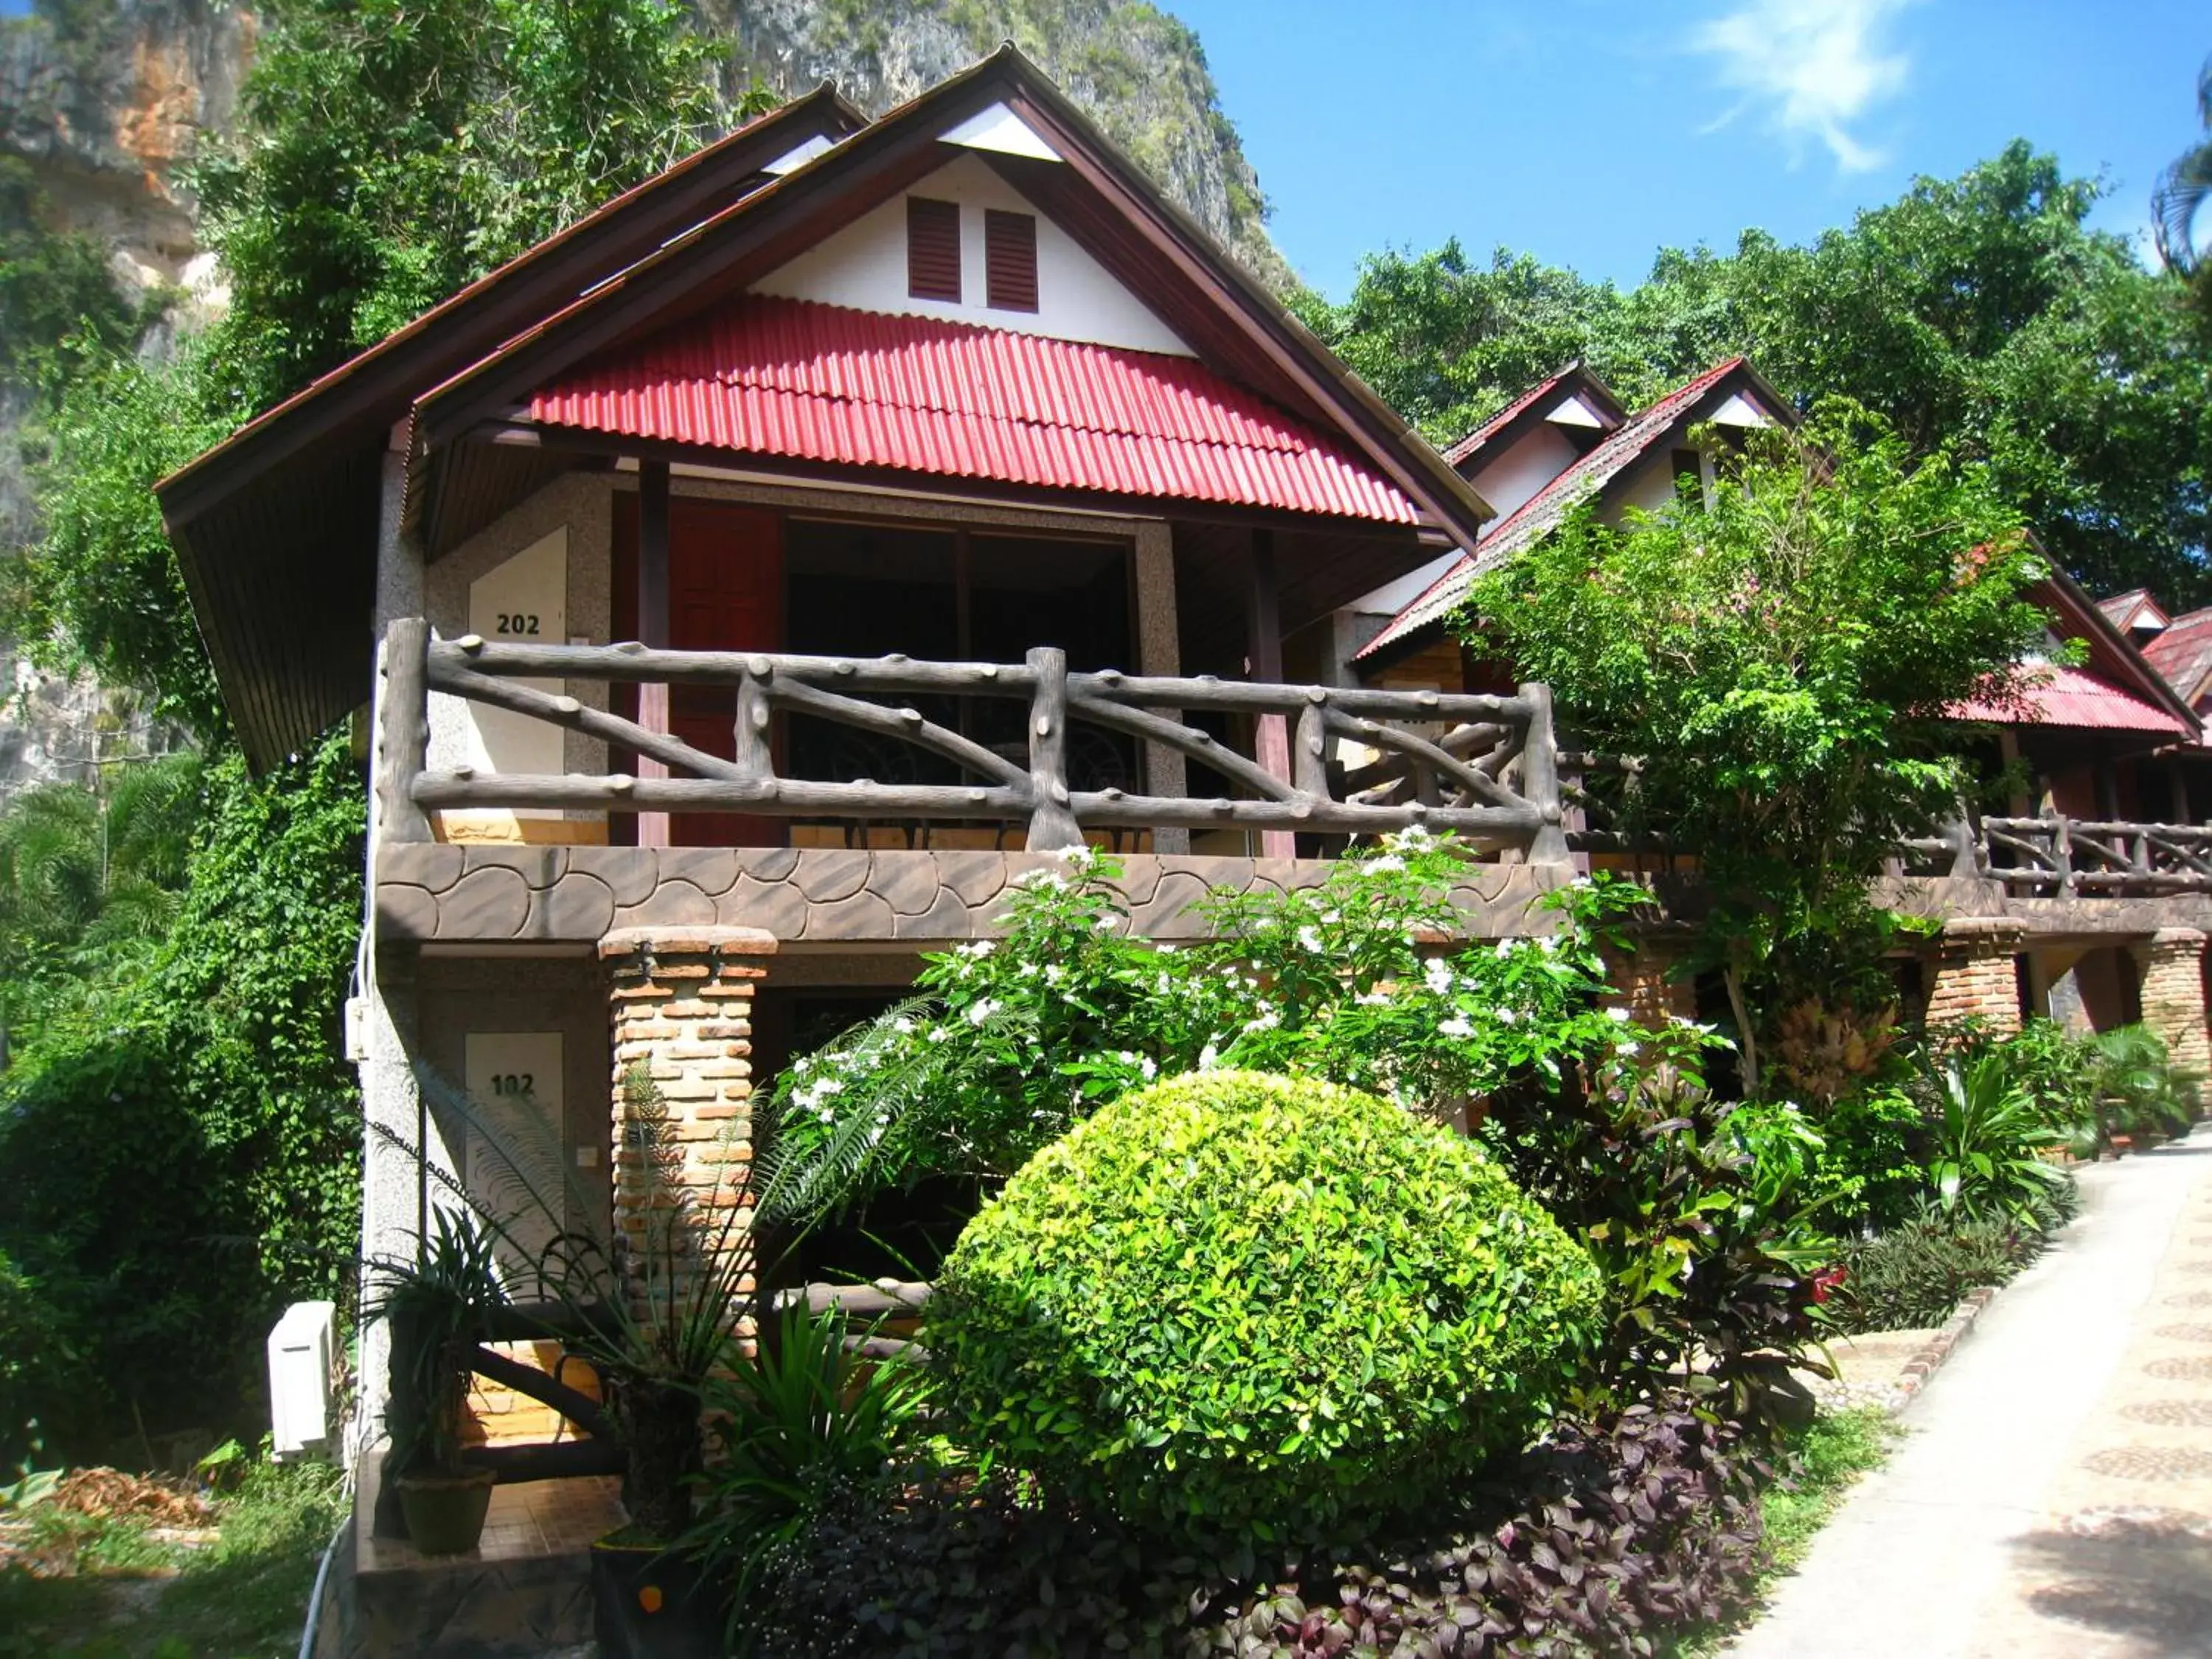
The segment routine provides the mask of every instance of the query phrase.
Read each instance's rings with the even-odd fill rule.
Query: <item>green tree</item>
[[[1849,973],[1877,954],[1884,931],[1865,894],[1899,837],[1925,834],[1951,812],[1964,781],[1944,711],[1966,696],[2006,695],[2022,658],[2042,640],[2046,619],[2021,593],[2042,565],[1985,465],[1962,464],[1946,448],[1915,463],[1903,438],[1855,405],[1820,405],[1798,442],[1778,434],[1753,434],[1745,452],[1719,459],[1723,487],[1613,527],[1585,507],[1529,553],[1477,586],[1468,615],[1528,675],[1552,683],[1560,706],[1596,749],[1642,757],[1642,770],[1620,805],[1631,828],[1662,831],[1698,854],[1714,903],[1703,935],[1708,957],[1727,969],[1755,1080],[1757,1018],[1746,1008],[1746,980],[1757,974],[1783,1003],[1802,991],[1831,1000],[1850,994]]]
[[[696,147],[716,113],[708,76],[713,55],[669,0],[279,0],[261,10],[264,33],[246,86],[240,135],[195,169],[206,235],[232,282],[232,307],[218,330],[224,363],[249,404],[263,408],[410,319],[441,298]]]
[[[0,1024],[13,1043],[48,1014],[60,1012],[147,957],[168,932],[186,882],[188,848],[203,810],[202,766],[197,755],[185,754],[112,767],[97,791],[70,784],[44,785],[20,793],[0,815]]]
[[[27,162],[17,156],[0,156],[0,383],[25,386],[40,379],[47,358],[66,339],[77,336],[96,349],[118,349],[131,343],[139,319],[115,288],[101,242],[92,235],[54,228],[52,205]]]
[[[1343,355],[1431,438],[1450,441],[1570,358],[1582,358],[1635,404],[1729,354],[1747,354],[1799,406],[1845,396],[1885,416],[1916,453],[1951,444],[1961,458],[1986,461],[1991,482],[2070,573],[2099,591],[2147,585],[2176,605],[2212,599],[2203,549],[2212,539],[2212,349],[2191,327],[2179,275],[2145,270],[2126,242],[2087,225],[2101,190],[2018,142],[1954,179],[1919,179],[1901,198],[1800,247],[1747,230],[1732,252],[1662,250],[1646,283],[1625,295],[1501,249],[1486,270],[1471,270],[1455,244],[1422,258],[1392,253],[1368,259],[1347,304],[1315,311],[1312,319]]]

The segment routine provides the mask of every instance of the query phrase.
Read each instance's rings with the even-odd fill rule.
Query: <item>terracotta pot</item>
[[[601,1659],[720,1659],[725,1651],[725,1607],[718,1586],[705,1581],[697,1562],[658,1546],[623,1544],[601,1539],[591,1547],[591,1565],[595,1634]]]
[[[410,1539],[420,1553],[433,1555],[464,1554],[476,1550],[484,1525],[496,1473],[485,1468],[453,1474],[425,1473],[401,1476],[396,1482]]]

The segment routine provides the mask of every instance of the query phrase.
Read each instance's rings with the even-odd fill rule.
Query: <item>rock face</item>
[[[1011,39],[1037,60],[1188,211],[1265,277],[1282,282],[1288,272],[1266,236],[1259,184],[1219,104],[1196,36],[1154,6],[1129,0],[690,0],[703,33],[731,41],[726,81],[734,93],[756,78],[782,94],[798,93],[829,78],[871,114],[881,114]],[[30,159],[67,228],[93,231],[117,248],[118,273],[131,287],[154,281],[202,285],[190,198],[178,173],[204,132],[228,132],[236,118],[240,85],[251,64],[257,25],[250,6],[207,0],[38,0],[31,17],[0,18],[0,149]]]
[[[731,43],[724,83],[732,102],[757,82],[789,95],[830,79],[872,115],[888,111],[1012,39],[1030,55],[1197,220],[1266,281],[1286,286],[1290,273],[1266,235],[1259,183],[1223,112],[1195,35],[1142,0],[689,0],[702,33]],[[156,286],[182,294],[185,313],[221,305],[221,276],[197,242],[193,205],[182,173],[204,137],[233,130],[258,31],[252,8],[225,0],[34,0],[31,16],[0,18],[0,151],[30,161],[62,229],[92,233],[111,247],[118,288],[133,301]],[[0,640],[0,693],[14,693],[0,714],[0,801],[28,782],[84,777],[100,756],[161,748],[174,739],[96,687],[37,677]],[[33,534],[15,437],[21,394],[0,385],[0,541]],[[158,351],[185,314],[156,331],[143,349]]]

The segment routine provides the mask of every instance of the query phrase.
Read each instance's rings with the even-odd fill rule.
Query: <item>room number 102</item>
[[[529,1097],[534,1094],[534,1073],[501,1073],[493,1075],[490,1080],[494,1095],[509,1097]]]

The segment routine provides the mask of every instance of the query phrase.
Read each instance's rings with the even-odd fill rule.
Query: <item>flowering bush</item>
[[[1452,1476],[1520,1449],[1544,1409],[1572,1379],[1601,1322],[1602,1287],[1588,1256],[1468,1140],[1366,1095],[1312,1080],[1224,1070],[1162,1082],[1111,1104],[1030,1160],[968,1227],[945,1266],[926,1324],[949,1422],[958,1437],[1133,1520],[1243,1529],[1400,1511],[1441,1495]]]
[[[1018,879],[1006,899],[1003,936],[927,957],[915,996],[791,1066],[768,1103],[775,1133],[763,1171],[763,1208],[784,1218],[817,1213],[930,1174],[1001,1180],[1099,1106],[1162,1075],[1229,1066],[1321,1076],[1437,1115],[1527,1078],[1551,1086],[1624,1039],[1622,1024],[1595,1006],[1605,980],[1597,946],[1613,924],[1647,897],[1634,884],[1599,876],[1545,899],[1550,936],[1435,950],[1455,924],[1448,893],[1468,866],[1454,842],[1413,830],[1333,865],[1321,886],[1287,893],[1215,894],[1201,903],[1211,936],[1180,948],[1132,938],[1115,860],[1084,848]]]

